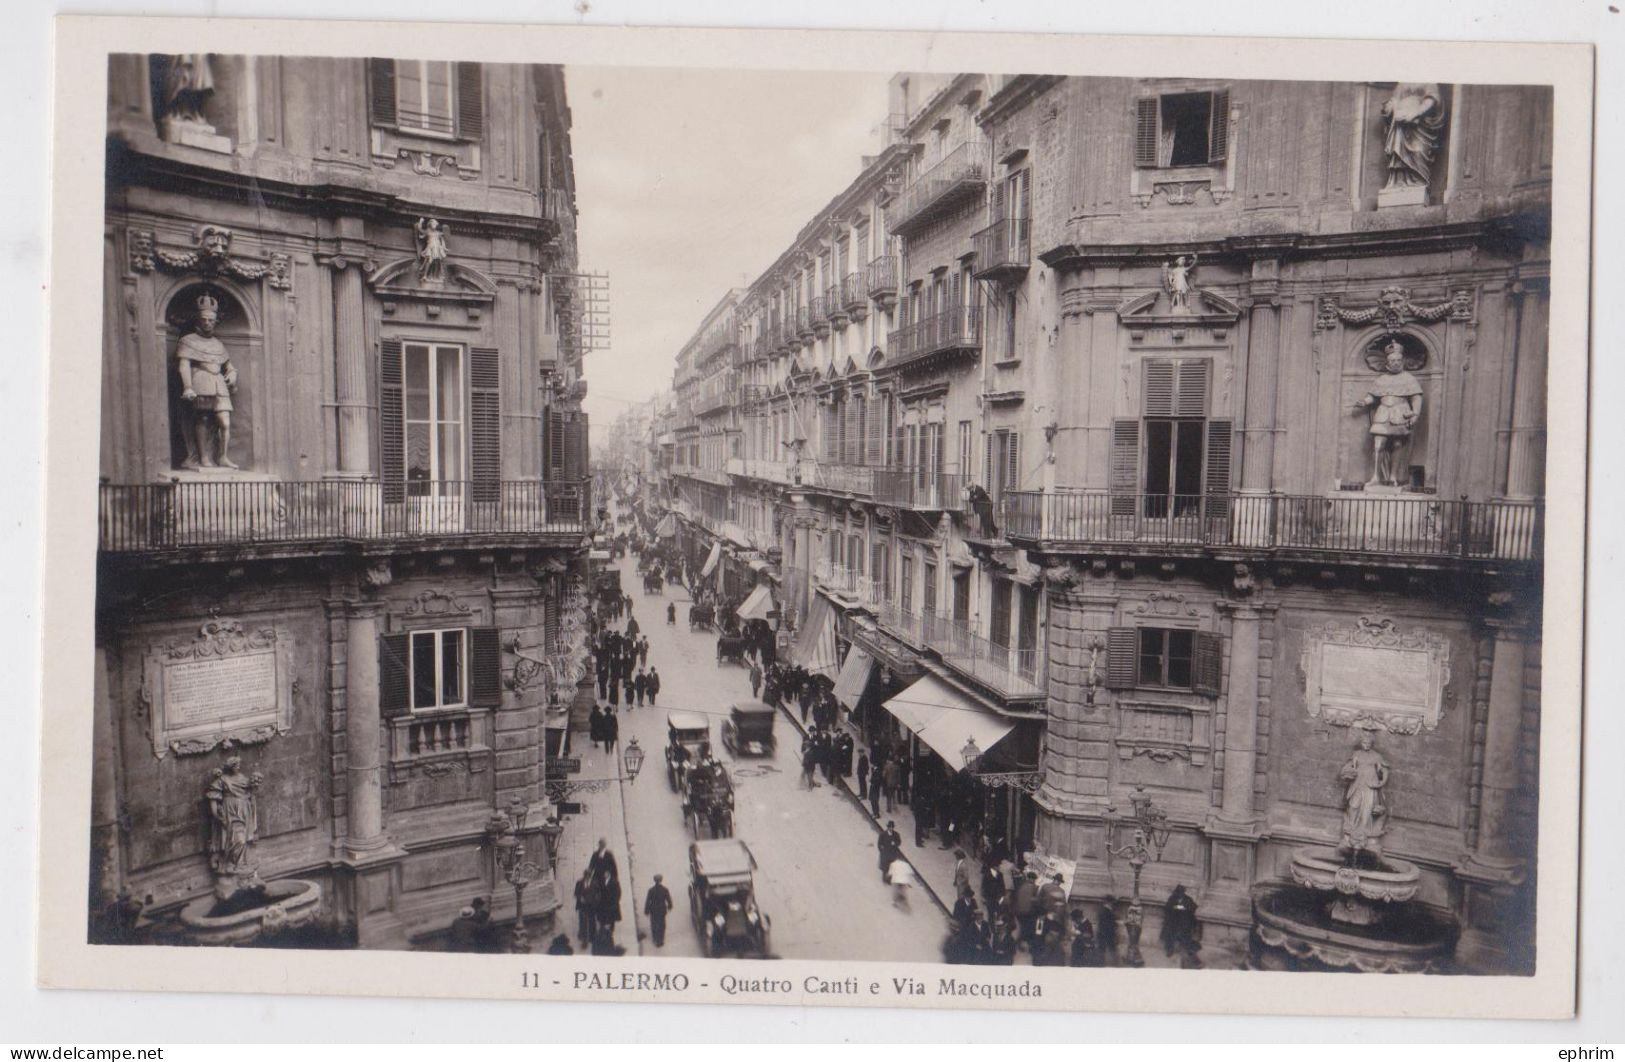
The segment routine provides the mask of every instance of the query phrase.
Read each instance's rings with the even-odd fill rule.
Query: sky
[[[586,355],[587,409],[595,443],[626,406],[669,388],[676,354],[728,289],[750,285],[785,250],[803,226],[859,174],[863,156],[880,152],[889,74],[567,67],[566,73],[578,211],[580,268],[610,275],[611,347]]]

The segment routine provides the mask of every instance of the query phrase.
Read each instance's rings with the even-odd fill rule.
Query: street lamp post
[[[514,953],[527,953],[531,950],[525,925],[523,901],[525,889],[543,875],[544,867],[526,860],[524,846],[521,838],[529,807],[522,798],[516,798],[506,813],[498,812],[488,821],[486,831],[491,840],[498,870],[502,873],[504,880],[515,889],[515,920],[509,950]],[[543,827],[544,840],[548,839],[548,827]],[[557,842],[549,842],[550,851]]]
[[[1106,851],[1109,858],[1126,854],[1133,872],[1133,884],[1130,905],[1125,920],[1129,944],[1127,959],[1130,965],[1136,967],[1145,965],[1139,944],[1143,926],[1143,909],[1140,886],[1143,869],[1153,858],[1159,862],[1170,835],[1166,811],[1152,802],[1143,787],[1136,787],[1130,799],[1133,815],[1134,836],[1131,843],[1115,848],[1111,845],[1110,840],[1119,813],[1114,805],[1108,805],[1105,814],[1109,825]]]

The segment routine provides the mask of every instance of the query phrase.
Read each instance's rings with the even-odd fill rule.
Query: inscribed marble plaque
[[[147,655],[142,693],[150,709],[149,725],[156,755],[200,753],[216,747],[264,742],[291,726],[291,697],[287,650],[270,627],[247,631],[233,621],[212,621],[202,626],[197,635],[153,648]]]
[[[1335,725],[1379,727],[1397,733],[1415,733],[1438,725],[1450,676],[1448,640],[1422,628],[1401,633],[1392,620],[1363,616],[1352,626],[1329,624],[1306,631],[1301,667],[1305,682],[1306,705],[1310,715]]]

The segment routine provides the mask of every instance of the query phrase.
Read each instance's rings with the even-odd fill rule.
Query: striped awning
[[[820,595],[814,595],[809,607],[806,620],[797,635],[791,654],[791,661],[814,674],[824,674],[833,678],[838,672],[833,608],[828,601]]]
[[[707,577],[715,570],[719,563],[721,555],[721,544],[718,542],[714,542],[710,552],[703,566],[700,574],[702,578]]]
[[[770,588],[765,585],[757,585],[735,612],[740,619],[748,621],[753,619],[766,620],[773,607]]]
[[[874,664],[873,659],[866,650],[854,644],[850,648],[835,684],[834,693],[838,701],[850,710],[854,710],[868,683]]]
[[[1015,725],[935,676],[927,674],[887,702],[885,706],[901,724],[913,732],[956,770],[964,766],[964,749],[971,741],[983,755],[1015,729]]]

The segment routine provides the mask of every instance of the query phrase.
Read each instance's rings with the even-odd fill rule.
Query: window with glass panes
[[[464,417],[462,350],[460,346],[408,342],[403,345],[404,369],[404,424],[405,468],[409,495],[425,496],[447,492],[446,484],[454,484],[465,478],[463,429]]]
[[[1138,656],[1138,685],[1182,689],[1190,689],[1193,684],[1193,669],[1195,632],[1190,630],[1141,627],[1139,631]]]
[[[453,133],[455,120],[454,97],[454,64],[450,62],[419,60],[396,60],[397,121],[402,128],[448,134]]]
[[[408,662],[412,711],[422,711],[466,706],[467,701],[466,678],[466,630],[462,628],[411,632]]]

